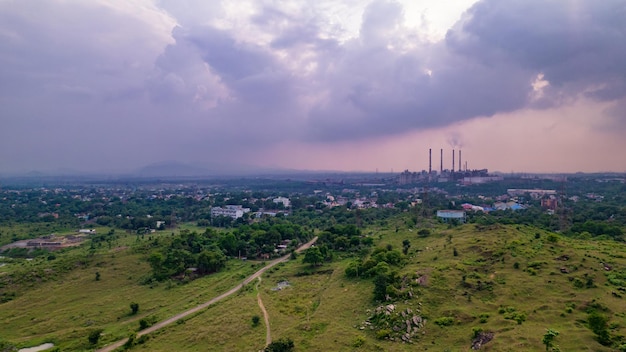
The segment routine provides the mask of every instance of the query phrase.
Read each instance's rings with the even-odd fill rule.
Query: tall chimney
[[[452,153],[452,165],[451,172],[454,173],[455,163],[455,151],[453,148]]]
[[[459,150],[459,172],[463,171],[462,170],[462,159],[461,159],[462,157],[461,150]]]
[[[441,149],[440,154],[441,154],[440,159],[440,172],[442,175],[443,171],[443,149]]]
[[[431,174],[432,170],[432,150],[433,149],[429,148],[429,175]]]

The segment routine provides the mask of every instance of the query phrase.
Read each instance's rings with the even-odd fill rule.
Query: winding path
[[[158,323],[146,329],[139,331],[136,336],[139,337],[151,333],[199,311],[235,293],[249,283],[258,278],[266,271],[276,265],[289,259],[290,254],[287,254],[270,262],[265,266],[244,280],[241,284],[234,287],[228,291],[206,302]],[[128,341],[128,337],[123,339],[95,351],[98,352],[110,352],[124,345]],[[298,253],[311,247],[317,240],[317,236],[300,247],[296,251]],[[267,330],[266,341],[271,342],[269,327],[269,318],[263,306],[264,315],[266,320]],[[259,297],[259,306],[263,305]]]
[[[271,342],[271,333],[269,321],[269,315],[262,301],[261,297],[261,293],[259,289],[259,285],[261,282],[261,278],[259,275],[258,280],[258,282],[256,286],[257,292],[257,298],[258,304],[260,308],[263,313],[266,327],[266,346],[270,344]]]

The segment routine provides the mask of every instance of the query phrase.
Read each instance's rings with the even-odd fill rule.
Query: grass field
[[[473,329],[494,332],[494,338],[480,349],[487,351],[543,351],[542,336],[548,328],[560,331],[554,343],[563,351],[611,351],[598,343],[586,323],[589,307],[595,307],[609,318],[610,331],[613,336],[626,335],[625,301],[617,286],[608,283],[607,276],[624,272],[626,267],[625,246],[621,243],[572,240],[526,226],[497,226],[479,229],[473,224],[449,228],[436,224],[427,238],[418,237],[417,230],[400,226],[399,230],[369,229],[379,246],[390,245],[401,250],[403,239],[411,240],[407,265],[400,269],[400,276],[427,278],[424,285],[416,287],[413,299],[393,302],[398,310],[409,308],[419,312],[428,322],[411,344],[380,339],[364,323],[375,307],[372,280],[347,279],[343,271],[352,259],[339,259],[313,269],[297,260],[281,264],[265,273],[258,289],[269,313],[272,338],[290,337],[295,343],[297,351],[406,351],[411,350],[470,351]],[[227,270],[183,285],[163,283],[156,285],[139,285],[140,278],[148,272],[148,266],[141,255],[131,250],[136,237],[130,235],[118,248],[98,250],[88,265],[81,266],[51,281],[37,283],[13,300],[0,305],[0,323],[3,327],[1,337],[23,347],[51,341],[63,351],[92,350],[86,338],[90,330],[97,328],[105,329],[99,346],[124,337],[139,328],[139,320],[158,321],[206,301],[234,286],[255,270],[253,263],[234,260],[229,261]],[[262,314],[256,302],[255,282],[238,293],[179,323],[158,331],[133,349],[155,351],[252,351],[262,349],[265,341],[264,323],[254,328],[251,322],[252,316]],[[139,302],[140,309],[138,315],[130,315],[130,302]],[[277,283],[286,280],[291,285],[281,290],[273,290]],[[96,271],[100,273],[100,281],[95,280]],[[46,263],[31,263],[34,267]]]

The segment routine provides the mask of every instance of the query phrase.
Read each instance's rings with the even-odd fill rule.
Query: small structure
[[[279,203],[283,204],[284,208],[288,208],[290,205],[290,199],[285,197],[278,197],[274,199],[273,198],[273,203],[277,204]]]
[[[78,233],[87,234],[95,234],[96,232],[96,230],[94,229],[80,229],[79,228]]]
[[[465,224],[466,221],[466,212],[463,210],[438,210],[437,213],[437,217],[441,219],[445,222],[450,222],[448,221],[455,220]]]
[[[244,208],[240,205],[227,205],[224,207],[215,207],[211,208],[211,217],[222,216],[227,216],[233,219],[237,219],[243,217],[243,214],[250,212],[250,208]]]

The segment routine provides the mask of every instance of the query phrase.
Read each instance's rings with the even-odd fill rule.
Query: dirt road
[[[263,314],[266,327],[266,346],[270,344],[272,340],[271,339],[271,332],[269,320],[269,315],[263,303],[261,298],[261,294],[259,290],[259,285],[261,282],[261,277],[258,277],[258,282],[256,286],[257,292],[257,298],[258,304]]]
[[[142,330],[137,333],[137,337],[139,337],[151,333],[199,311],[233,294],[252,281],[258,278],[266,271],[276,265],[289,259],[290,255],[289,254],[272,261],[262,268],[244,280],[241,284],[234,287],[230,290],[206,302],[188,310],[178,314],[166,320],[160,322],[146,329]],[[98,352],[110,352],[122,346],[127,342],[128,338],[126,338],[95,351]],[[297,249],[296,252],[300,252],[309,248],[318,239],[315,236],[314,238]],[[269,329],[266,337],[269,339]]]

